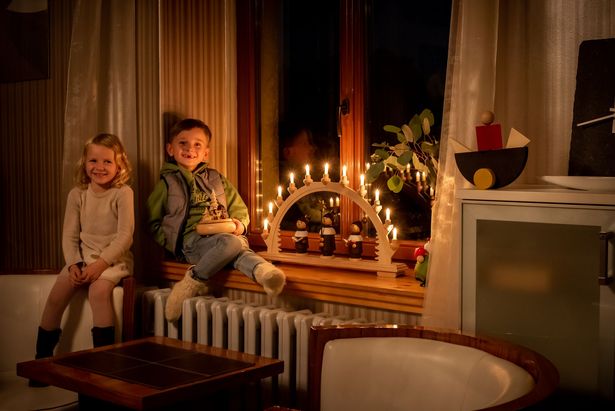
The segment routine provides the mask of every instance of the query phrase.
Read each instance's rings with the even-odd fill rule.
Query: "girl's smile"
[[[118,172],[118,166],[115,159],[115,152],[111,149],[100,145],[90,144],[87,151],[87,155],[85,165],[86,174],[90,178],[92,187],[95,192],[101,192],[107,190]]]

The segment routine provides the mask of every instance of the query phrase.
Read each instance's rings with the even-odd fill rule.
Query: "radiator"
[[[176,322],[168,322],[164,317],[164,308],[171,289],[146,290],[143,296],[143,321],[152,325],[148,328],[155,336],[164,336],[267,357],[281,359],[285,362],[284,372],[278,376],[263,380],[261,396],[279,405],[305,409],[307,397],[308,365],[308,342],[309,330],[312,325],[319,325],[353,323],[364,323],[365,320],[358,318],[351,319],[321,312],[316,314],[308,310],[295,310],[268,305],[258,305],[238,300],[208,296],[195,297],[184,301],[180,320]]]

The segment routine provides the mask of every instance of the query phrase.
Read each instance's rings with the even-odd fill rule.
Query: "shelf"
[[[404,275],[396,278],[383,278],[370,273],[342,270],[331,267],[327,268],[309,267],[286,263],[277,264],[285,273],[287,277],[287,283],[283,293],[302,298],[318,300],[328,302],[354,305],[362,307],[395,311],[416,314],[422,314],[425,288],[420,286],[419,282],[415,280],[411,269],[407,269]],[[215,287],[220,287],[262,293],[262,287],[251,280],[237,270],[223,270],[211,280]],[[162,261],[159,272],[160,280],[177,281],[183,278],[188,265],[171,261]]]

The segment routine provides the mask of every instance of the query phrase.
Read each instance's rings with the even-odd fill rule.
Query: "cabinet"
[[[462,331],[492,336],[520,344],[540,352],[551,360],[559,370],[562,390],[613,400],[615,388],[615,286],[613,282],[613,271],[615,219],[615,194],[529,187],[514,189],[486,190],[459,190],[457,194],[461,212],[462,257],[461,261]]]

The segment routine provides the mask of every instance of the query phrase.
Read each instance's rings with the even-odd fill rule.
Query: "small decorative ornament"
[[[229,217],[225,207],[217,202],[217,198],[215,192],[212,191],[209,195],[210,201],[209,207],[206,207],[200,220],[196,227],[196,232],[201,235],[211,235],[221,233],[232,233],[236,230],[235,222]]]
[[[429,240],[424,246],[416,248],[414,252],[414,257],[416,258],[416,262],[414,270],[416,279],[420,284],[424,288],[427,278],[429,259],[429,252],[431,247]]]
[[[348,249],[349,260],[360,260],[362,256],[363,247],[362,249],[363,238],[361,234],[363,226],[361,221],[354,221],[352,224],[349,237],[346,239],[344,241]]]
[[[320,230],[320,240],[319,247],[321,251],[321,258],[332,258],[335,250],[335,238],[336,232],[332,225],[333,225],[333,215],[330,213],[326,213],[322,219],[322,226]]]
[[[302,217],[297,220],[296,225],[297,230],[295,232],[292,238],[295,244],[295,249],[298,254],[303,254],[307,253],[308,249],[308,240],[307,221],[307,217]]]
[[[500,124],[494,125],[493,123],[495,116],[491,111],[484,111],[481,116],[482,125],[476,127],[477,151],[472,151],[461,143],[452,139],[457,167],[466,180],[473,184],[478,189],[493,189],[507,186],[517,179],[524,169],[528,155],[527,145],[530,140],[512,127],[505,149],[502,146],[502,140]]]

